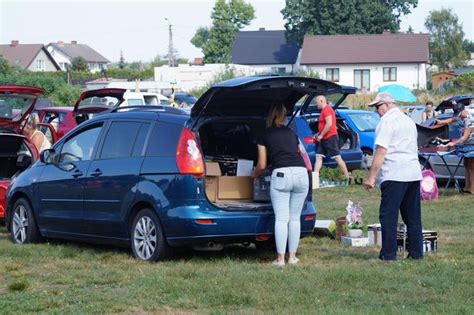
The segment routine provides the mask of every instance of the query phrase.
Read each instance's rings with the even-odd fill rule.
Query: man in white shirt
[[[383,260],[396,260],[397,244],[397,225],[399,209],[403,220],[407,226],[407,230],[409,245],[409,257],[415,259],[423,258],[420,192],[421,169],[418,159],[417,132],[414,121],[400,111],[391,95],[387,93],[379,93],[369,106],[374,106],[376,111],[382,117],[376,128],[374,158],[367,178],[364,182],[364,187],[369,190],[376,186],[380,187],[381,193],[380,215],[379,217],[382,229],[382,246],[379,258]]]

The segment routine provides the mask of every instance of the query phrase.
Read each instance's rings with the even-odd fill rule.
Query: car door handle
[[[72,175],[72,177],[76,178],[82,176],[83,176],[83,172],[79,170],[76,170]]]
[[[90,173],[89,175],[95,177],[102,175],[102,173],[100,169],[96,169],[96,170]]]

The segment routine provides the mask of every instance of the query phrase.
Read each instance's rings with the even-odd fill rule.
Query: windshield
[[[0,119],[8,119],[14,121],[18,121],[22,117],[26,110],[30,107],[33,102],[35,98],[34,96],[20,95],[0,95]]]
[[[361,112],[363,113],[352,113],[348,114],[349,117],[360,131],[374,131],[380,119],[379,115],[375,113],[365,112]]]

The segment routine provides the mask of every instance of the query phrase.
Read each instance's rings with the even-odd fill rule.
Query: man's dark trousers
[[[395,260],[397,249],[397,230],[398,212],[400,211],[402,218],[407,227],[407,233],[409,245],[409,256],[414,259],[418,259],[423,258],[423,247],[420,198],[420,181],[409,182],[385,181],[380,186],[381,192],[380,217],[379,215],[382,231],[382,247],[379,258],[383,260]]]

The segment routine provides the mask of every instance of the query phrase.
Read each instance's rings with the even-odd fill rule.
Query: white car
[[[123,95],[125,100],[121,105],[122,107],[127,106],[134,106],[155,105],[168,105],[168,98],[163,95],[159,93],[139,92],[127,92]]]

